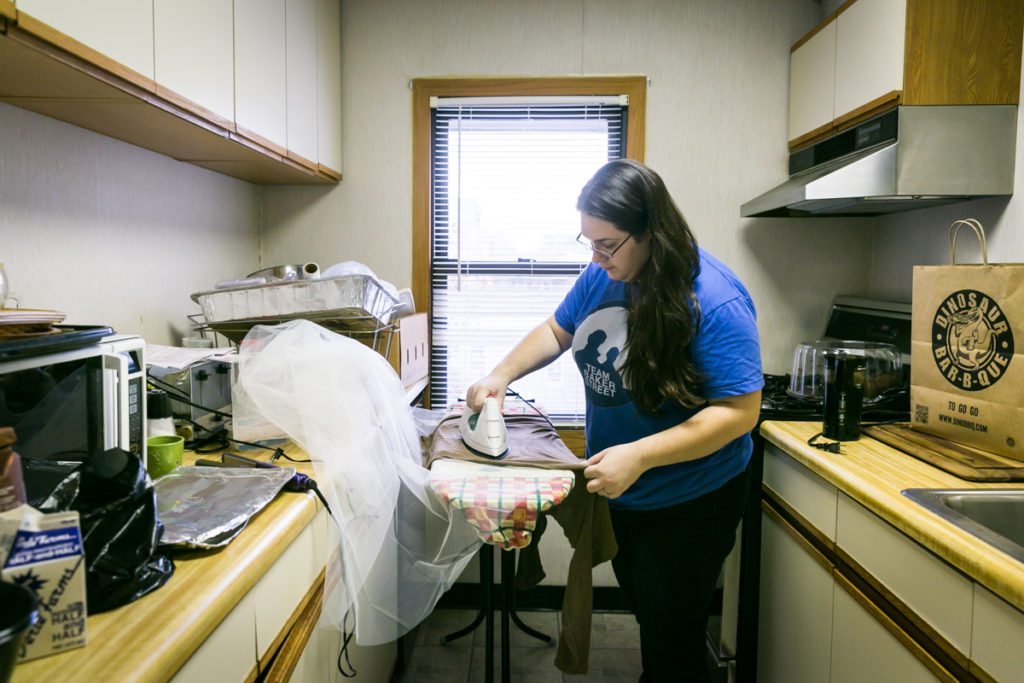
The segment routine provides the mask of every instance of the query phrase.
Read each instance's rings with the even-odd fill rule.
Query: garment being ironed
[[[430,487],[448,507],[462,511],[466,519],[476,530],[481,540],[505,550],[526,548],[532,544],[534,532],[543,513],[560,504],[567,498],[575,483],[575,473],[569,470],[528,467],[484,465],[452,459],[440,459],[434,461],[429,474]]]
[[[572,470],[576,472],[576,482],[567,499],[547,512],[558,521],[574,551],[569,568],[562,608],[562,628],[554,664],[566,674],[582,674],[588,671],[593,598],[592,585],[592,567],[613,558],[617,550],[606,499],[587,491],[583,471],[587,462],[576,457],[564,444],[548,421],[540,415],[505,415],[509,444],[509,455],[497,460],[483,457],[470,452],[462,442],[458,425],[460,415],[456,414],[443,420],[430,439],[425,456],[425,465],[429,468],[437,459],[448,458],[490,465],[523,466]],[[520,551],[516,583],[521,590],[536,586],[544,576],[537,542]],[[543,530],[543,515],[534,533],[535,541]]]

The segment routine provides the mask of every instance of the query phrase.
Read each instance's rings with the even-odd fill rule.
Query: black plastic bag
[[[55,478],[56,466],[38,467],[44,463],[33,463],[26,469],[26,479],[31,477],[36,496],[30,495],[30,504],[39,499],[42,511],[50,512],[71,509],[79,512],[86,567],[86,585],[89,614],[97,614],[129,603],[162,586],[173,575],[174,565],[168,553],[157,548],[164,528],[157,518],[155,492],[138,457],[116,448],[89,459]],[[39,473],[47,469],[50,476],[44,487],[40,487]]]

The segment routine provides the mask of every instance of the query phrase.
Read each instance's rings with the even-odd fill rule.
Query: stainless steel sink
[[[902,490],[902,494],[959,527],[1018,560],[1024,563],[1024,489],[928,489],[918,488]]]

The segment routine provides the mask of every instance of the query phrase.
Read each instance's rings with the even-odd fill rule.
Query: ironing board
[[[453,460],[441,460],[433,464],[429,477],[431,487],[449,507],[463,511],[467,519],[483,541],[506,550],[525,547],[530,544],[539,514],[564,501],[573,487],[575,475],[572,471],[513,466],[508,467]]]
[[[453,460],[440,460],[433,463],[429,477],[430,486],[449,507],[463,512],[485,544],[480,553],[480,569],[483,603],[476,619],[467,627],[445,637],[446,643],[470,633],[485,620],[485,680],[489,683],[493,680],[493,614],[491,602],[491,588],[493,584],[493,547],[502,548],[501,567],[502,602],[501,609],[501,667],[503,683],[510,682],[510,620],[526,633],[545,642],[552,643],[552,638],[530,628],[519,619],[513,607],[515,564],[515,549],[530,545],[539,515],[565,500],[575,483],[575,474],[571,471],[515,466],[500,466]]]

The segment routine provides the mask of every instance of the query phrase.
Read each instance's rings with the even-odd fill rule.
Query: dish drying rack
[[[200,333],[211,331],[221,335],[237,345],[255,325],[274,325],[297,319],[310,320],[330,330],[364,343],[385,357],[389,357],[392,337],[397,325],[393,315],[399,304],[398,300],[384,289],[377,280],[367,275],[354,274],[321,279],[284,281],[195,293],[190,296],[202,309],[202,320],[197,313],[191,317]]]

